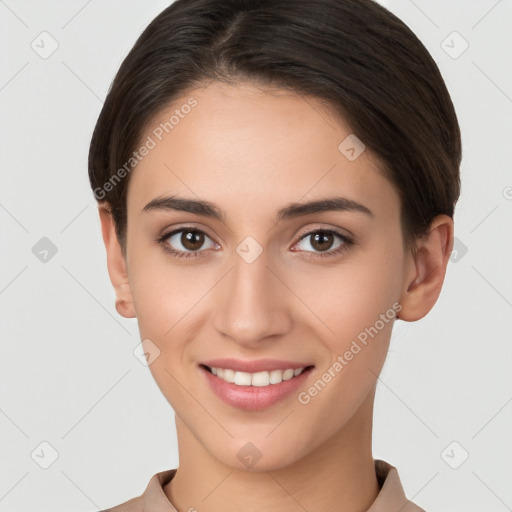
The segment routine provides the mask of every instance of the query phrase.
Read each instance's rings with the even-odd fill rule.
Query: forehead
[[[235,86],[214,82],[204,87],[191,90],[154,117],[141,135],[139,145],[150,147],[132,172],[128,193],[128,209],[140,211],[151,200],[160,195],[174,194],[203,198],[222,205],[228,214],[230,209],[238,215],[278,209],[285,203],[318,198],[336,194],[371,206],[371,210],[399,210],[399,199],[394,187],[379,173],[379,162],[352,133],[350,127],[317,100],[284,90],[263,88],[252,85]]]

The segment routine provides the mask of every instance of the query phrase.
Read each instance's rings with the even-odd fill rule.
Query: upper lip
[[[227,369],[244,372],[253,373],[264,371],[280,370],[304,368],[308,366],[312,366],[311,364],[291,361],[272,359],[246,360],[246,361],[237,359],[227,358],[222,358],[202,362],[201,364],[211,367]]]

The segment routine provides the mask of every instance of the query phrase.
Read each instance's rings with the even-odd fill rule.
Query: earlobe
[[[125,257],[115,231],[115,224],[111,213],[107,206],[99,204],[99,213],[103,239],[105,245],[107,256],[107,265],[110,278],[116,294],[116,301],[115,306],[118,313],[125,318],[134,318],[136,315],[131,292]]]
[[[402,307],[399,316],[401,320],[414,321],[421,319],[432,309],[440,294],[444,280],[447,266],[453,246],[453,221],[448,215],[438,215],[431,224],[429,233],[422,238],[418,240],[418,249],[415,255],[410,254],[407,263],[404,284],[400,300]]]

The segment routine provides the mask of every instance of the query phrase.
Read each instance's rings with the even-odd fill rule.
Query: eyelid
[[[179,225],[162,230],[162,234],[157,238],[166,238],[184,230],[191,230],[201,232],[208,236],[213,241],[218,245],[220,245],[220,243],[216,241],[216,237],[211,234],[209,228],[201,224],[197,225],[188,224]]]
[[[294,245],[299,241],[306,235],[308,235],[318,231],[331,231],[355,243],[357,240],[356,236],[351,232],[349,230],[332,225],[328,224],[322,224],[320,223],[315,226],[306,228],[301,232],[297,236],[297,242],[294,243]]]

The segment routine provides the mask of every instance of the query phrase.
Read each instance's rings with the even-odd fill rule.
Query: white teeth
[[[274,370],[269,373],[269,380],[271,384],[276,384],[281,382],[282,381],[283,373],[281,370]]]
[[[240,372],[235,372],[234,383],[235,384],[239,385],[250,386],[251,384],[251,375],[250,373]]]
[[[300,375],[305,368],[280,370],[264,371],[253,373],[235,371],[231,369],[216,368],[212,367],[210,369],[213,374],[227,382],[242,386],[250,386],[263,387],[274,384],[278,384],[284,380],[288,380],[296,376]]]
[[[270,384],[270,377],[269,372],[265,371],[264,371],[252,374],[251,381],[252,386],[260,386],[258,387],[266,386]],[[246,374],[249,375],[251,374]]]
[[[293,369],[288,369],[283,372],[283,380],[288,380],[294,377],[294,373]]]
[[[235,374],[236,372],[230,369],[224,369],[224,372],[223,379],[230,383],[233,383],[235,379]]]

